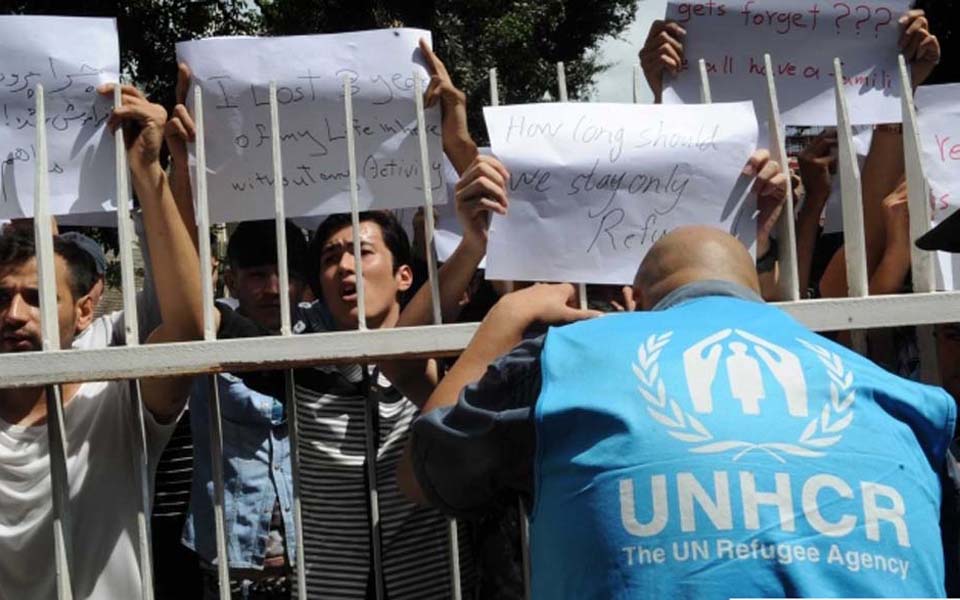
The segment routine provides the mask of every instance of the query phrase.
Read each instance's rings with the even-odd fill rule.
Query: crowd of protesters
[[[151,472],[156,474],[152,524],[155,590],[158,598],[219,598],[218,560],[227,560],[234,598],[285,599],[295,594],[295,569],[305,569],[310,598],[375,598],[379,586],[391,600],[451,598],[447,514],[458,515],[461,585],[466,598],[522,598],[523,592],[517,496],[549,515],[561,509],[534,496],[534,404],[540,393],[542,337],[529,341],[485,373],[486,365],[518,344],[530,326],[589,319],[596,311],[567,308],[570,288],[513,283],[520,290],[500,298],[503,287],[484,281],[480,264],[485,254],[490,214],[509,211],[509,172],[495,157],[480,155],[466,124],[466,99],[427,44],[420,45],[433,74],[425,104],[442,106],[443,151],[460,176],[452,201],[464,233],[459,245],[438,271],[439,298],[444,322],[487,319],[461,360],[445,379],[446,363],[435,359],[305,367],[288,372],[245,372],[141,382]],[[277,335],[282,303],[291,305],[295,334],[349,331],[359,327],[357,261],[362,261],[366,324],[371,330],[432,324],[431,286],[424,284],[423,254],[393,212],[371,211],[359,214],[360,257],[355,256],[351,215],[331,215],[312,233],[286,223],[289,289],[280,289],[275,222],[243,222],[233,229],[226,249],[224,283],[229,297],[217,301],[215,318],[218,339]],[[683,303],[670,294],[700,281],[692,298],[708,295],[753,302],[779,300],[779,248],[773,235],[790,185],[797,200],[796,224],[800,284],[805,297],[843,297],[847,292],[844,250],[822,235],[822,217],[836,171],[836,133],[827,129],[800,152],[798,171],[792,174],[759,149],[744,167],[758,199],[757,259],[743,271],[746,254],[725,239],[716,239],[712,258],[688,249],[690,232],[668,236],[641,268],[635,287],[590,286],[590,307],[615,312],[662,310]],[[169,113],[132,86],[122,86],[123,108],[115,110],[107,125],[137,133],[126,137],[147,276],[137,300],[143,343],[198,340],[203,332],[201,269],[188,157],[195,126],[184,101],[191,71],[180,65],[177,106]],[[135,598],[141,595],[136,522],[140,491],[134,464],[130,386],[118,383],[63,384],[70,489],[72,582],[78,598]],[[46,435],[46,388],[0,389],[0,598],[52,598],[55,590],[53,515]],[[863,201],[870,294],[896,294],[908,287],[911,252],[901,126],[877,124],[863,170]],[[55,236],[59,329],[63,348],[93,349],[123,344],[123,312],[94,316],[105,286],[106,258],[95,240],[72,231]],[[38,279],[31,222],[7,224],[0,238],[0,351],[7,353],[41,349]],[[658,101],[665,73],[676,73],[684,63],[685,30],[677,23],[657,21],[639,54],[647,81]],[[931,577],[959,595],[958,523],[950,507],[960,492],[944,470],[941,539]],[[923,11],[911,11],[902,18],[902,50],[912,67],[913,84],[922,85],[942,58]],[[870,332],[868,357],[907,379],[918,377],[917,352],[909,330]],[[210,441],[210,401],[216,391],[222,407],[225,555],[218,558]],[[954,399],[960,399],[960,330],[955,323],[936,326],[941,381]],[[297,554],[289,402],[295,402],[299,425],[299,477],[304,557]],[[548,558],[534,556],[534,579],[540,590],[554,588],[570,573],[552,575]],[[370,473],[377,475],[380,540],[371,540]],[[780,592],[871,590],[834,581],[821,588],[784,582]],[[701,275],[677,284],[675,276],[704,268],[717,259],[712,278],[731,285],[704,287]],[[625,583],[620,597],[654,597]],[[598,597],[596,588],[585,587],[565,597]],[[602,551],[585,546],[575,558],[593,552],[602,569]],[[171,157],[166,171],[159,164],[164,143]],[[646,584],[660,594],[679,594],[678,589]],[[381,547],[382,565],[373,565],[373,545]],[[544,517],[534,527],[565,527]],[[696,240],[708,245],[712,235],[695,232]],[[570,506],[571,511],[592,509],[587,502]],[[681,593],[701,598],[696,586]],[[554,365],[543,354],[544,371]]]

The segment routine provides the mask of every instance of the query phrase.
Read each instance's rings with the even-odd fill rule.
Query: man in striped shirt
[[[415,360],[369,366],[351,365],[298,369],[295,375],[300,436],[301,494],[304,511],[304,546],[309,592],[317,597],[374,598],[380,585],[391,600],[445,598],[451,597],[447,520],[435,509],[419,507],[402,498],[394,476],[409,434],[409,426],[438,380],[436,362]],[[373,211],[360,214],[360,236],[367,325],[370,329],[428,324],[432,315],[429,286],[424,286],[402,311],[400,302],[413,283],[409,240],[397,220],[390,213]],[[492,157],[478,157],[465,171],[457,191],[457,210],[464,227],[464,240],[440,271],[441,309],[450,320],[486,249],[486,225],[488,212],[506,212],[506,170]],[[323,303],[298,310],[295,332],[302,333],[355,329],[358,325],[357,280],[350,215],[333,215],[319,226],[310,254],[319,261],[315,288]],[[252,321],[224,307],[220,307],[219,337],[245,337],[267,334]],[[240,374],[248,387],[276,398],[287,397],[282,376],[275,373]],[[464,591],[472,587],[472,566],[466,545],[461,546]],[[375,485],[379,492],[377,506],[372,506],[369,490]],[[378,510],[379,529],[370,527]],[[378,545],[383,563],[375,565]]]

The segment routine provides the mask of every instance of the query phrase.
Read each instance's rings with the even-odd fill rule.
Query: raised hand
[[[176,104],[164,129],[164,137],[175,169],[186,168],[188,155],[187,144],[195,141],[195,127],[194,122],[185,105],[190,82],[191,72],[188,66],[181,62],[178,66],[178,76],[176,88]]]
[[[499,160],[491,156],[480,155],[476,157],[466,170],[456,186],[456,203],[457,215],[464,232],[463,243],[486,247],[490,213],[505,215],[509,205],[507,190],[507,183],[510,177],[509,173]]]
[[[454,85],[444,64],[433,51],[425,40],[420,39],[420,48],[430,68],[431,78],[425,96],[425,107],[432,107],[439,102],[442,109],[442,131],[443,147],[445,152],[458,173],[462,174],[477,154],[477,147],[469,132],[467,122],[466,95]]]
[[[652,24],[644,45],[639,54],[642,69],[649,86],[653,92],[656,104],[662,101],[663,72],[667,72],[673,75],[678,74],[684,59],[684,47],[681,41],[686,37],[686,30],[674,21],[657,20]]]
[[[911,77],[914,88],[922,84],[930,75],[941,59],[941,49],[939,41],[929,30],[929,22],[923,10],[916,9],[909,11],[899,19],[899,23],[903,28],[903,32],[899,41],[899,47],[911,68]]]
[[[119,127],[123,127],[126,147],[131,169],[135,171],[159,165],[159,156],[163,141],[163,132],[167,118],[166,110],[160,105],[151,103],[138,88],[130,85],[121,85],[121,106],[114,108],[106,124],[112,133]],[[96,89],[101,94],[112,97],[116,84],[103,84]]]

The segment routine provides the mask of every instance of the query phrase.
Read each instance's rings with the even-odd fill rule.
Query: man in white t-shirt
[[[128,382],[99,382],[61,385],[66,435],[70,519],[65,530],[74,598],[104,600],[141,598],[142,588],[138,558],[137,517],[141,496]],[[0,600],[50,599],[56,596],[52,521],[53,515],[46,419],[45,388],[0,389]],[[159,260],[152,261],[162,322],[148,337],[150,344],[198,339],[203,328],[199,261],[186,224],[178,213],[159,158],[166,113],[162,106],[152,104],[135,88],[123,86],[123,107],[113,112],[107,124],[113,129],[128,124],[128,158],[134,187],[142,207],[147,237]],[[21,232],[0,237],[0,353],[38,351],[41,347],[38,278],[33,237]],[[71,348],[78,321],[89,318],[93,303],[87,292],[92,260],[74,244],[54,238],[58,323],[62,349]],[[159,455],[186,401],[191,378],[142,379],[141,396],[147,415],[145,420],[151,481]],[[108,84],[99,91],[111,96],[113,87]]]

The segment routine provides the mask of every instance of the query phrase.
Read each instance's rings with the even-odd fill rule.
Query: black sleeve
[[[944,493],[941,524],[945,557],[947,596],[953,598],[960,597],[960,440],[955,440],[947,454],[947,462],[946,475],[943,487]]]
[[[469,517],[481,515],[498,502],[520,494],[529,500],[533,491],[533,467],[535,451],[534,406],[541,389],[540,353],[544,340],[542,336],[523,343],[493,363],[479,381],[464,388],[456,405],[435,410],[417,419],[413,426],[413,459],[416,476],[429,501],[440,510],[454,516]]]

